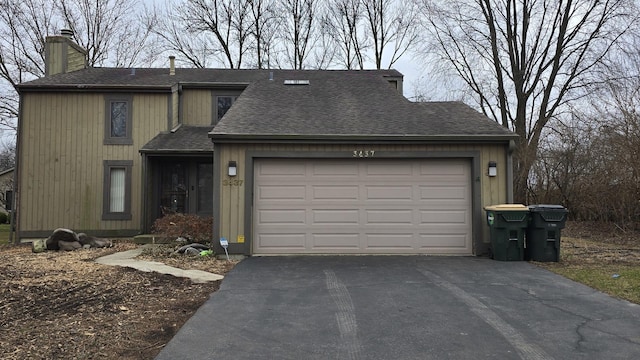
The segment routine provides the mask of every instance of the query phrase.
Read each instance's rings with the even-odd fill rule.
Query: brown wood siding
[[[38,93],[23,94],[23,109],[21,121],[21,138],[19,231],[39,231],[65,227],[73,229],[102,230],[139,229],[141,224],[141,157],[138,150],[159,132],[167,128],[167,94],[133,95],[133,112],[132,131],[133,145],[103,145],[105,112],[104,94]],[[102,221],[103,171],[103,160],[132,160],[132,220],[122,221]]]
[[[67,72],[70,72],[86,68],[85,67],[85,54],[77,50],[73,45],[67,45]]]
[[[47,62],[46,67],[46,74],[51,75],[61,73],[66,69],[64,69],[65,63],[65,55],[66,48],[63,44],[63,42],[57,41],[51,41],[46,43],[46,52],[47,50],[46,59]]]
[[[212,121],[212,99],[211,90],[189,89],[184,89],[182,95],[182,123],[185,125],[198,125],[202,126],[211,125]]]
[[[218,166],[222,178],[214,184],[219,192],[220,215],[219,230],[215,228],[214,232],[228,239],[230,243],[236,242],[239,235],[246,236],[245,231],[245,200],[246,168],[245,157],[246,151],[282,151],[299,153],[304,152],[314,153],[325,152],[333,152],[350,153],[354,150],[373,150],[379,153],[386,152],[479,152],[481,192],[481,206],[507,202],[507,152],[506,145],[453,144],[449,145],[422,145],[418,144],[410,145],[351,145],[303,144],[298,145],[280,144],[254,144],[250,145],[236,144],[218,144],[215,149],[219,156],[219,163],[213,166]],[[230,179],[227,175],[227,167],[230,160],[238,162],[238,175],[234,178],[243,182],[243,186],[223,186],[222,181]],[[498,176],[492,178],[488,176],[488,161],[497,161]],[[488,228],[485,223],[482,238],[485,243],[489,241]]]

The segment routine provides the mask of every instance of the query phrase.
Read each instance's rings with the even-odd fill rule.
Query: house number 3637
[[[355,150],[354,149],[352,157],[363,158],[374,157],[375,153],[375,151],[373,150]]]
[[[243,184],[243,180],[233,179],[225,179],[222,181],[222,185],[225,186],[242,186]]]

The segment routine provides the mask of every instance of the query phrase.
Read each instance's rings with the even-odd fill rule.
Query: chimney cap
[[[71,29],[61,29],[60,32],[61,35],[67,38],[71,39],[73,37],[74,33]]]

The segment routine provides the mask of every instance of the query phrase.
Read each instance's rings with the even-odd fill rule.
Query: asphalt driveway
[[[245,259],[228,274],[221,287],[192,317],[156,358],[161,360],[190,359],[528,359],[623,359],[640,358],[640,306],[613,298],[524,262],[500,262],[481,258],[408,256],[320,256],[316,257],[270,257]]]

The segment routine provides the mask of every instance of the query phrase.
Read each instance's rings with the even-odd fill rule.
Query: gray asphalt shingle
[[[475,136],[510,136],[514,134],[461,102],[442,102],[414,103],[409,101],[391,87],[383,77],[375,73],[331,73],[314,72],[305,75],[310,85],[285,85],[282,77],[276,76],[274,80],[260,79],[249,85],[220,122],[212,131],[211,136],[219,139],[236,135],[253,136],[285,135],[324,136]]]
[[[140,149],[140,152],[147,153],[156,152],[154,153],[163,152],[169,153],[182,152],[188,152],[192,153],[201,152],[213,152],[213,145],[207,134],[212,128],[212,126],[181,126],[174,132],[163,132],[157,135]]]

